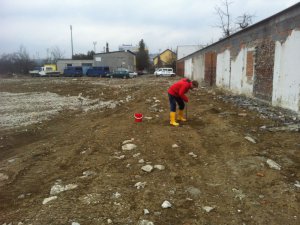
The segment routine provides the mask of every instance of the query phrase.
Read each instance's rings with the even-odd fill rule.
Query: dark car
[[[145,74],[143,70],[138,70],[137,73],[139,75],[144,75]]]
[[[119,68],[115,70],[111,73],[107,75],[112,78],[114,77],[119,78],[129,78],[130,76],[130,71],[127,69],[123,68]]]

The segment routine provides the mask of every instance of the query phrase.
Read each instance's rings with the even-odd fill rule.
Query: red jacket
[[[168,93],[173,96],[182,98],[185,102],[187,102],[189,101],[187,97],[186,95],[185,97],[185,93],[187,93],[190,88],[191,90],[192,83],[187,80],[189,79],[184,78],[174,84],[168,89]]]

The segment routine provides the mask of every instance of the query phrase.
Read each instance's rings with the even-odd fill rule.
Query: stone
[[[145,162],[144,159],[140,159],[138,162],[138,163],[143,164]]]
[[[242,192],[242,191],[235,188],[232,189],[232,190],[235,194],[235,198],[239,198],[241,200],[247,196]]]
[[[128,143],[130,144],[126,144],[122,146],[122,150],[125,151],[129,151],[134,149],[138,147],[134,144]]]
[[[18,196],[18,199],[24,199],[25,198],[25,194],[22,194]]]
[[[142,170],[146,172],[151,172],[153,170],[153,166],[149,165],[144,165],[146,166],[141,167]]]
[[[294,185],[295,186],[298,188],[300,188],[300,182],[298,181],[296,181]]]
[[[57,198],[57,196],[51,196],[53,197],[45,198],[42,203],[44,205],[51,201],[58,199]]]
[[[65,185],[56,184],[53,186],[52,187],[50,191],[50,195],[55,195],[62,192],[74,189],[78,187],[78,185],[74,184],[70,184],[63,186]]]
[[[148,120],[152,120],[154,118],[152,117],[143,117]]]
[[[138,182],[134,185],[137,189],[141,189],[145,187],[146,183],[147,182]]]
[[[246,136],[245,139],[248,140],[248,141],[253,143],[256,144],[256,142],[252,137]]]
[[[120,155],[122,156],[114,156],[114,158],[119,159],[124,159],[125,157],[125,155]]]
[[[144,211],[144,215],[150,214],[149,210],[147,209],[142,210]]]
[[[238,113],[238,116],[242,117],[246,117],[247,115],[247,113]]]
[[[135,158],[141,155],[141,153],[137,153],[132,156]]]
[[[107,219],[107,223],[110,224],[113,222],[111,219]]]
[[[191,152],[188,154],[194,158],[197,158],[197,155],[192,152]]]
[[[15,158],[11,159],[9,159],[8,162],[11,163],[15,162],[17,159]]]
[[[277,170],[281,170],[281,166],[274,161],[270,159],[267,159],[266,163],[268,164],[270,168]]]
[[[0,173],[0,181],[3,181],[8,180],[9,177],[5,174],[4,173]]]
[[[186,190],[186,192],[190,194],[192,196],[190,197],[197,198],[201,195],[201,193],[200,189],[193,187],[188,187]]]
[[[170,202],[165,200],[162,204],[161,207],[165,209],[167,208],[171,208],[172,206]]]
[[[138,225],[153,225],[155,224],[151,221],[145,220],[140,220],[138,223]]]
[[[72,222],[72,224],[70,225],[81,225],[77,222]]]
[[[124,145],[130,143],[134,141],[134,138],[129,139],[131,140],[127,140],[123,141],[122,145]]]
[[[177,148],[180,147],[176,144],[173,144],[172,147],[173,148]]]
[[[165,168],[165,166],[161,165],[154,165],[154,168],[160,170],[164,170]]]
[[[210,212],[214,209],[214,207],[206,206],[205,206],[201,208],[204,208],[202,209],[209,213]]]
[[[117,199],[117,198],[121,197],[121,194],[117,192],[115,193],[113,193],[113,198]]]
[[[95,176],[97,173],[93,171],[84,171],[83,174],[82,178],[83,176],[84,178],[87,177],[91,176]]]

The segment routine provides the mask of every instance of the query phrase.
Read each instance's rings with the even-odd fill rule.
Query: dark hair
[[[192,83],[193,86],[198,88],[199,85],[197,81],[195,80],[193,80]]]

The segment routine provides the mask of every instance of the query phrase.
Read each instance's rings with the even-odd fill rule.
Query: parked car
[[[107,75],[108,73],[109,75],[109,67],[105,66],[107,67],[93,67],[88,69],[86,73],[87,76],[94,77],[106,77]]]
[[[83,71],[81,66],[71,66],[66,68],[65,67],[63,74],[64,76],[71,77],[78,77],[83,76]]]
[[[175,73],[174,73],[172,68],[161,68],[157,69],[154,73],[155,76],[175,76]]]
[[[140,70],[136,72],[138,73],[136,74],[140,75],[144,75],[145,74],[143,70]]]
[[[129,77],[132,78],[136,78],[138,74],[137,72],[129,71]]]
[[[137,73],[132,71],[127,70],[129,69],[123,68],[118,68],[111,73],[107,75],[109,77],[114,78],[112,77],[121,78],[132,78],[137,77]]]
[[[128,78],[130,77],[129,72],[129,70],[124,68],[118,68],[111,73],[107,75],[109,77],[114,78],[112,77],[121,78]]]

